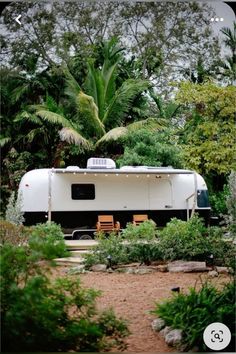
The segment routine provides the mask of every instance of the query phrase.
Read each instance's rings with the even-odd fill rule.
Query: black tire
[[[82,236],[78,239],[83,240],[92,240],[92,239],[91,235],[87,234],[82,234],[84,235],[80,235]]]

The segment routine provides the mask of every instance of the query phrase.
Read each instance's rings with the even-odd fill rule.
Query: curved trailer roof
[[[193,174],[196,172],[195,171],[179,169],[160,167],[161,168],[153,167],[139,167],[141,166],[136,167],[116,169],[97,169],[93,168],[89,169],[82,169],[78,167],[77,168],[73,166],[73,168],[68,167],[63,169],[51,168],[51,172],[55,173],[74,174],[129,174],[159,174],[157,175],[164,174]]]

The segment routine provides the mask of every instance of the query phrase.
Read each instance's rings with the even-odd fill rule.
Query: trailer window
[[[95,185],[93,184],[72,184],[71,189],[71,195],[73,200],[94,200],[95,198]]]
[[[198,207],[209,207],[209,203],[208,192],[207,190],[198,190],[197,193],[197,203]]]

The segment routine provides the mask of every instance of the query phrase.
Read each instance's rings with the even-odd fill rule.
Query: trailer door
[[[156,178],[152,180],[150,180],[149,188],[149,192],[150,210],[159,210],[168,209],[173,207],[172,184],[170,178],[160,177],[162,178]]]

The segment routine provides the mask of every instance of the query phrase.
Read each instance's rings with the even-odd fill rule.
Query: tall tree
[[[43,3],[39,2],[31,3],[17,3],[6,8],[3,15],[2,25],[4,36],[2,36],[4,61],[13,66],[21,66],[22,59],[28,51],[39,57],[38,65],[41,69],[46,65],[57,64],[63,62],[69,63],[70,59],[76,52],[80,52],[82,57],[89,57],[95,45],[99,42],[107,39],[114,35],[118,36],[128,50],[130,56],[135,56],[136,68],[144,79],[149,78],[154,82],[160,91],[169,91],[168,85],[169,81],[181,77],[183,68],[195,67],[198,54],[203,57],[206,69],[218,61],[219,48],[217,39],[213,34],[210,27],[209,19],[215,15],[210,5],[193,2],[143,2],[139,3],[115,2],[104,2],[102,7],[100,3],[87,2]],[[21,27],[12,23],[12,18],[20,13],[24,13]]]
[[[181,84],[179,92],[177,94],[177,101],[187,107],[186,120],[182,133],[182,141],[185,154],[185,160],[188,167],[196,170],[204,174],[216,174],[218,175],[231,173],[230,170],[236,168],[236,148],[235,139],[236,135],[235,114],[236,89],[234,86],[220,87],[212,83],[196,84],[187,82]]]
[[[224,43],[226,47],[230,50],[230,54],[226,56],[225,61],[224,61],[222,66],[223,66],[224,71],[223,75],[229,79],[230,84],[232,84],[232,85],[236,83],[236,22],[234,22],[234,25],[232,31],[231,29],[227,27],[223,27],[221,31],[225,36],[224,39]]]

